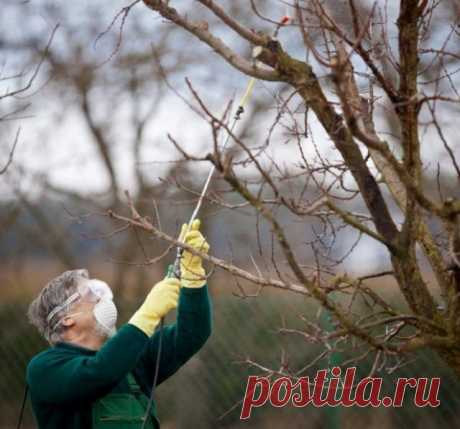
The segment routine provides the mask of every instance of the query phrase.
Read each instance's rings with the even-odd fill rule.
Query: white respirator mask
[[[98,296],[99,300],[94,307],[93,313],[97,323],[97,330],[102,334],[111,338],[116,332],[116,325],[118,312],[113,300],[113,294],[109,286],[103,281],[95,279],[91,279],[84,284],[91,290],[91,294]]]
[[[64,310],[77,301],[84,300],[96,303],[93,309],[93,313],[96,321],[96,329],[98,333],[104,336],[111,337],[116,333],[116,325],[118,312],[113,300],[113,294],[109,286],[103,281],[95,279],[88,279],[81,283],[77,288],[77,292],[72,295],[62,304],[54,308],[47,317],[48,324],[57,313]],[[71,315],[66,315],[63,317],[68,317]],[[79,314],[75,312],[73,315]],[[60,323],[61,319],[56,324]]]

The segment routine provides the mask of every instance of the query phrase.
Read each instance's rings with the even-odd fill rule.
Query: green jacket
[[[126,324],[96,352],[68,343],[59,343],[35,356],[28,365],[26,379],[29,387],[32,406],[40,429],[89,429],[91,425],[91,406],[94,401],[110,393],[123,393],[129,390],[126,375],[131,372],[144,394],[149,396],[153,379],[158,347],[159,335],[158,329],[150,339],[143,331],[132,325]],[[162,349],[157,386],[171,376],[192,356],[202,347],[211,333],[212,314],[207,285],[199,289],[181,288],[176,322],[163,328]]]

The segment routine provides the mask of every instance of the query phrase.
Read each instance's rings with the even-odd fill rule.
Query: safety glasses
[[[77,288],[77,292],[74,293],[61,304],[57,306],[48,314],[47,319],[48,325],[58,313],[67,309],[71,305],[79,301],[94,302],[104,299],[113,299],[113,294],[109,286],[103,281],[95,279],[89,279],[83,281]]]

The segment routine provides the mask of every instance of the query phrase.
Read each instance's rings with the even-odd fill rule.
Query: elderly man
[[[144,423],[144,418],[155,374],[155,366],[159,350],[159,329],[154,333],[162,318],[173,308],[178,307],[176,322],[163,328],[157,385],[161,383],[172,375],[203,346],[211,331],[211,308],[201,258],[185,251],[181,260],[181,280],[165,278],[154,286],[143,303],[127,323],[117,331],[115,327],[117,315],[110,288],[102,280],[90,279],[87,270],[67,271],[48,283],[29,308],[29,318],[52,346],[34,357],[27,367],[27,379],[33,409],[40,429],[113,428],[158,428],[159,424],[154,405]],[[199,230],[200,222],[195,220],[188,232],[185,224],[182,230],[186,243],[203,252],[208,252],[209,246]]]

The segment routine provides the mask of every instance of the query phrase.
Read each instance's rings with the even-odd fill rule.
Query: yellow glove
[[[180,287],[180,280],[173,278],[165,278],[154,286],[147,296],[144,302],[128,322],[137,327],[149,336],[152,335],[161,318],[165,316],[169,311],[177,307]]]
[[[182,286],[190,288],[198,288],[203,286],[206,284],[205,271],[202,265],[202,261],[201,257],[192,254],[185,249],[180,260],[181,280]],[[199,230],[201,221],[197,218],[192,224],[187,234],[187,224],[183,224],[180,236],[180,240],[197,250],[206,253],[209,251],[209,245]]]

